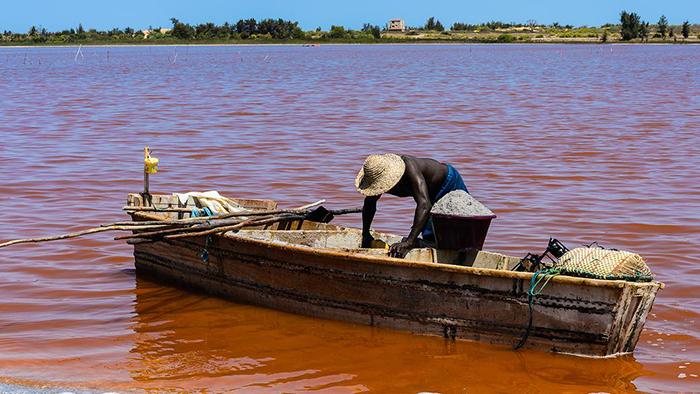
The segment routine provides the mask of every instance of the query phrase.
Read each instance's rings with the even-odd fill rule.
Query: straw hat
[[[402,158],[395,154],[386,154],[382,155],[371,155],[367,157],[362,168],[359,172],[355,182],[355,185],[358,192],[366,196],[376,196],[387,192],[399,182],[405,171],[405,164]]]

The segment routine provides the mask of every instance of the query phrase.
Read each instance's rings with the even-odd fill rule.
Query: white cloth
[[[195,202],[200,206],[209,208],[214,214],[240,212],[246,210],[241,207],[234,201],[222,196],[216,191],[208,191],[206,192],[173,193],[173,195],[177,196],[182,205],[186,205],[189,198],[192,197]]]

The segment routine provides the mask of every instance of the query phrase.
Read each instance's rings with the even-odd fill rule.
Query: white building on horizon
[[[403,20],[401,19],[391,19],[387,24],[387,30],[390,31],[404,31],[405,29],[405,24]]]

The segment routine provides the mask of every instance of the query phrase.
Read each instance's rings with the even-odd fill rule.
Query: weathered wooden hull
[[[526,329],[529,317],[527,295],[532,274],[493,269],[397,259],[296,245],[230,234],[212,236],[206,262],[201,254],[205,247],[205,238],[187,238],[134,245],[136,269],[242,302],[305,315],[410,331],[418,333],[512,345],[519,341]],[[532,330],[525,347],[583,355],[604,356],[633,351],[661,283],[640,283],[586,279],[560,276],[551,280],[543,293],[536,298]]]

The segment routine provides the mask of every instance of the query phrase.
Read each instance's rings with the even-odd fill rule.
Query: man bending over
[[[369,247],[373,238],[370,231],[370,227],[376,212],[377,200],[385,193],[400,197],[412,197],[417,204],[411,230],[407,238],[401,242],[391,245],[389,256],[403,258],[409,250],[417,245],[418,237],[421,232],[425,241],[434,241],[434,235],[429,216],[433,204],[446,194],[454,190],[461,190],[468,191],[458,171],[452,166],[432,159],[415,157],[406,155],[385,154],[368,156],[365,161],[363,167],[358,174],[355,185],[357,190],[365,196],[362,216],[363,220],[362,241],[362,247]]]

